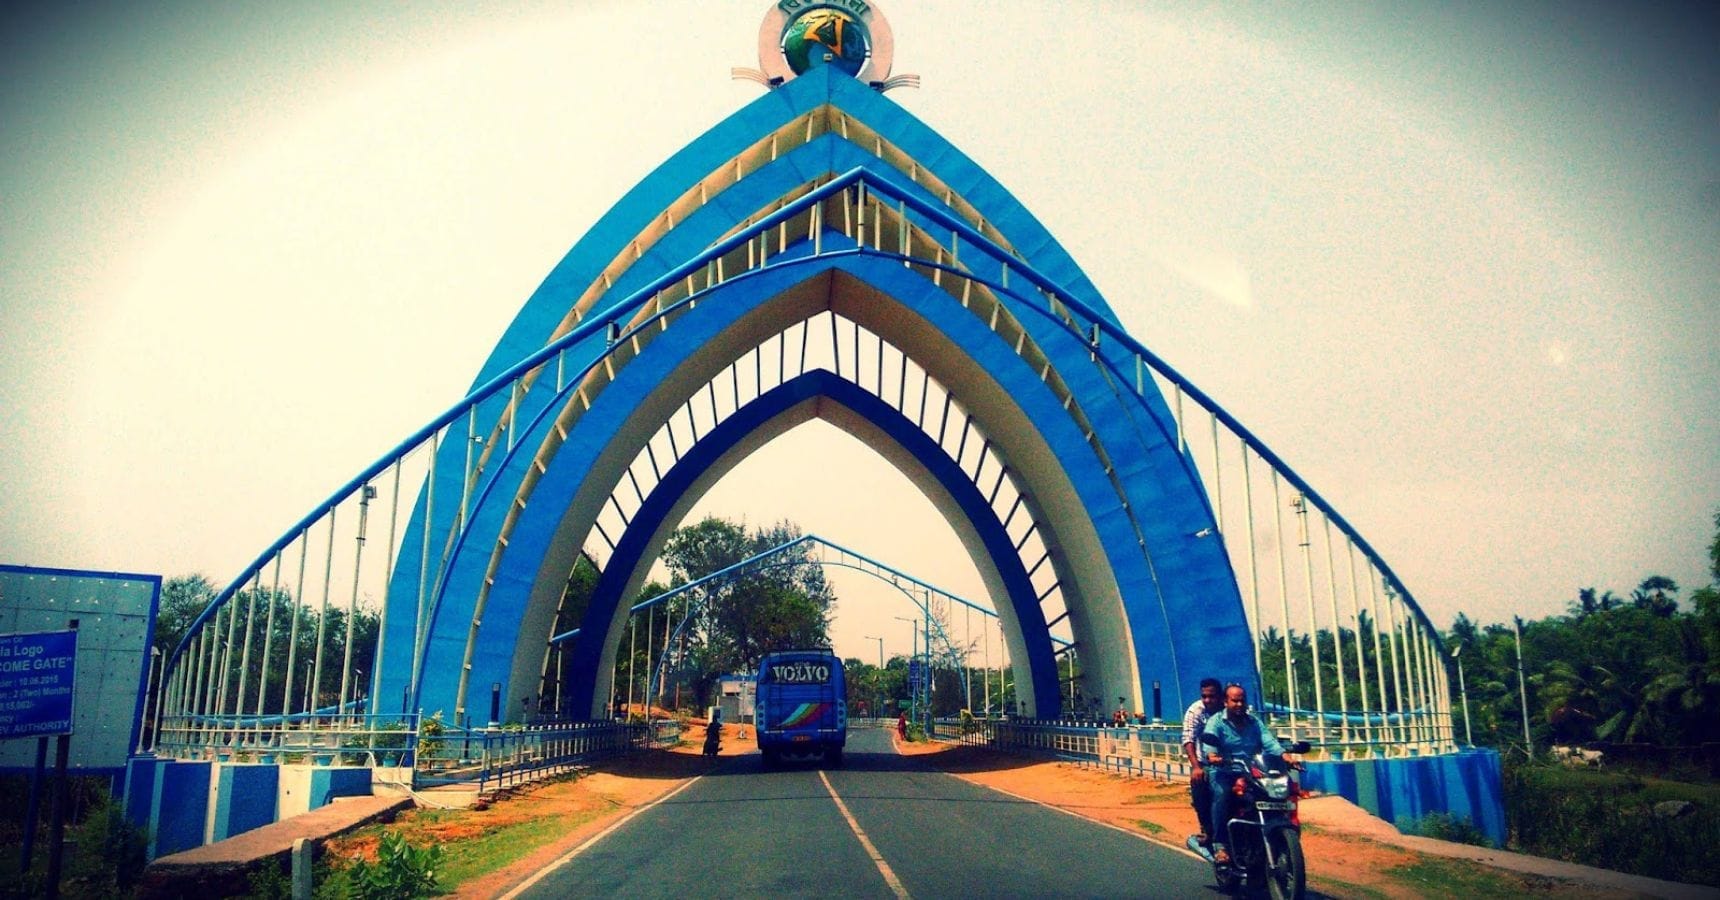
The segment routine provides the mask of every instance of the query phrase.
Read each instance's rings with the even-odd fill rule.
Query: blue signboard
[[[910,689],[917,692],[925,686],[927,680],[925,663],[918,659],[911,659],[909,663],[909,675]]]
[[[72,734],[74,683],[77,643],[77,631],[66,631],[0,635],[0,739]]]

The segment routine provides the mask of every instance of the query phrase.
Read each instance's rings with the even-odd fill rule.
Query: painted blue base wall
[[[241,764],[221,766],[213,829],[213,840],[217,841],[275,822],[277,814],[280,768],[272,764]]]
[[[203,845],[208,807],[211,763],[175,761],[161,768],[152,798],[152,816],[154,827],[154,857],[164,856]]]
[[[1302,782],[1305,789],[1341,795],[1405,832],[1415,832],[1420,819],[1435,812],[1469,820],[1498,846],[1503,846],[1507,836],[1501,784],[1501,762],[1497,751],[1476,748],[1451,755],[1401,759],[1307,763]]]
[[[311,771],[310,808],[314,809],[327,804],[337,797],[356,796],[370,796],[372,792],[372,771],[368,768],[319,768]]]
[[[160,778],[162,769],[168,765],[168,760],[147,756],[131,757],[127,764],[123,805],[125,816],[131,824],[142,827],[151,825],[152,809],[156,785]]]
[[[128,760],[123,807],[129,822],[149,829],[151,841],[147,854],[151,860],[206,844],[205,837],[219,841],[278,821],[282,814],[282,766],[271,763],[240,764],[174,760],[140,755]],[[368,768],[299,768],[302,785],[308,781],[308,809],[316,809],[339,797],[372,795],[372,771]],[[212,780],[217,794],[211,804]]]

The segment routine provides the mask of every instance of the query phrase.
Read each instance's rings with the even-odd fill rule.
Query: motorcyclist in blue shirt
[[[1223,763],[1237,756],[1252,757],[1260,752],[1283,757],[1285,750],[1279,741],[1266,729],[1261,721],[1249,714],[1246,690],[1233,682],[1225,688],[1225,711],[1208,719],[1204,732],[1210,738],[1202,744],[1207,747],[1209,763],[1215,764],[1207,770],[1212,796],[1211,817],[1214,861],[1222,865],[1230,860],[1227,848],[1227,807],[1231,790],[1240,774],[1220,768]],[[1210,737],[1217,737],[1217,746],[1211,742]]]

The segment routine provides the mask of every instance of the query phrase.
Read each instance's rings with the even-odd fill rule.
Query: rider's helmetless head
[[[1240,685],[1232,684],[1225,689],[1224,703],[1227,716],[1234,718],[1240,718],[1246,714],[1248,706],[1246,690]]]
[[[1223,690],[1216,679],[1208,679],[1201,684],[1200,691],[1200,700],[1208,713],[1217,712],[1224,704]]]

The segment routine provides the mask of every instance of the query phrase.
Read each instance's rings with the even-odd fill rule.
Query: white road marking
[[[901,882],[868,837],[835,790],[824,772],[820,770],[819,777],[852,830],[858,838],[866,852],[874,862],[895,896],[901,900],[909,900],[910,896]]]
[[[704,776],[700,775],[693,778],[669,793],[637,809],[543,868],[529,878],[501,896],[500,900],[512,900],[553,872],[642,813],[667,800],[690,787]]]

